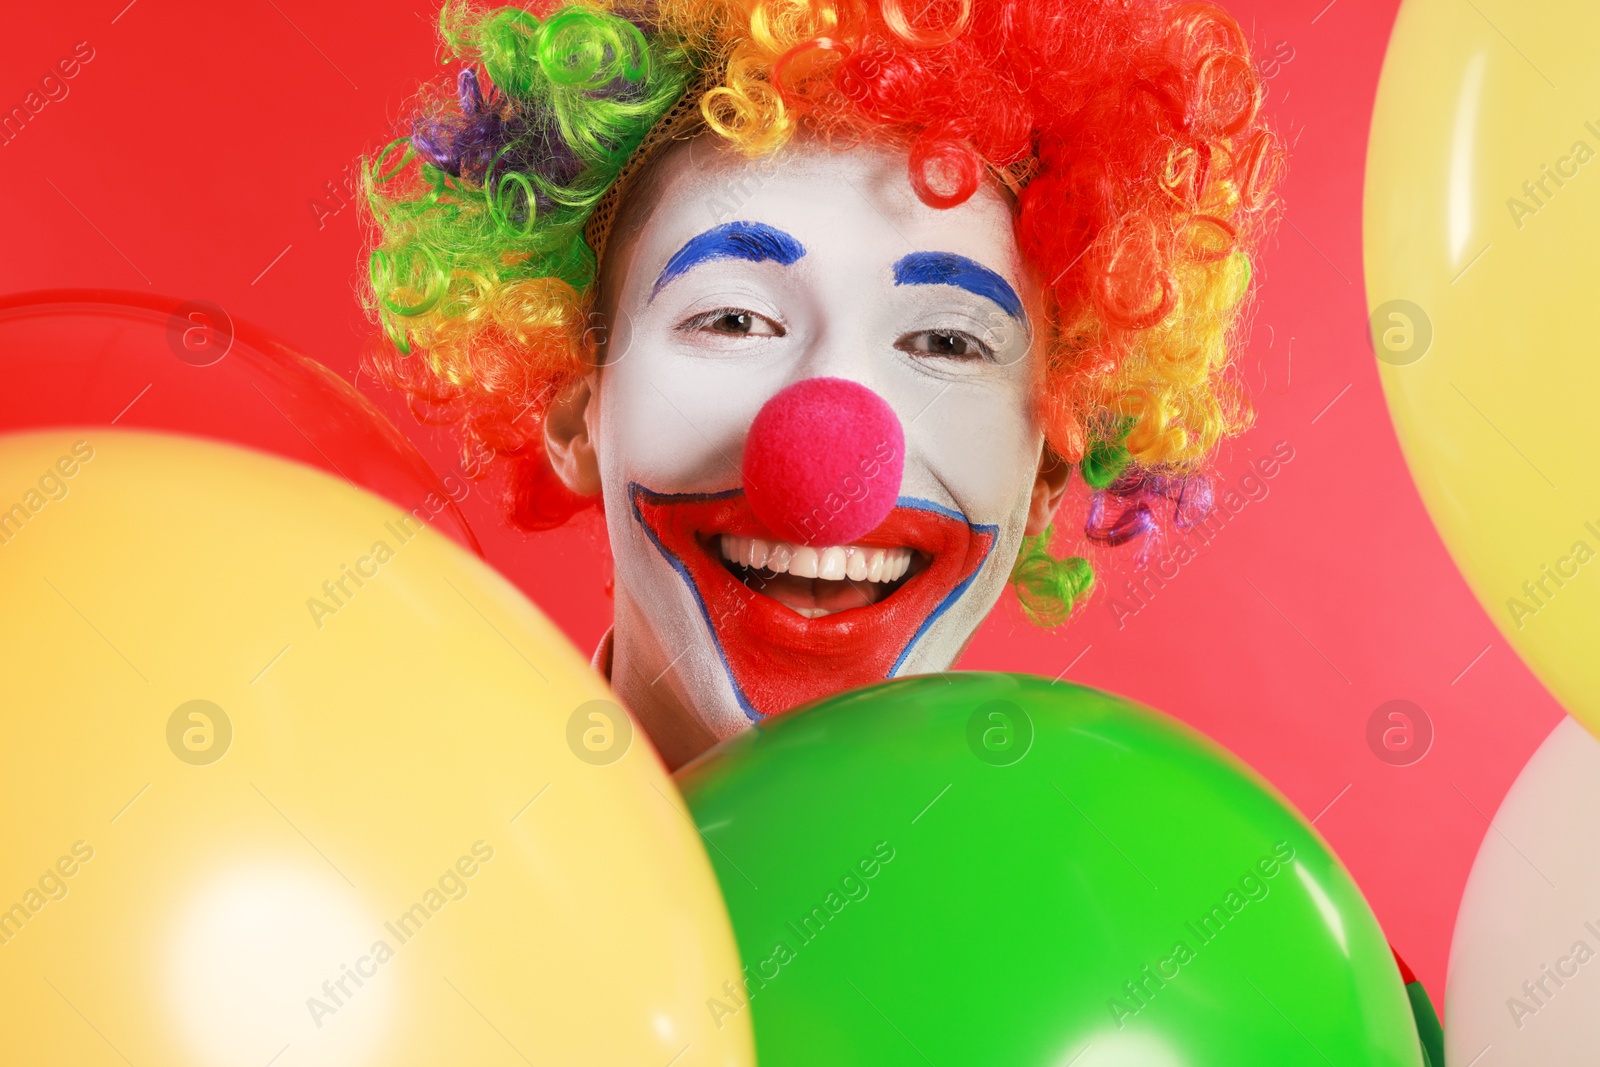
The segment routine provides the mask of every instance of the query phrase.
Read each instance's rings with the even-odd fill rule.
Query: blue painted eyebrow
[[[696,266],[709,260],[729,258],[754,262],[773,261],[785,266],[791,265],[806,254],[806,250],[794,237],[783,231],[761,223],[744,221],[733,221],[710,229],[690,239],[669,260],[662,270],[651,291],[651,301],[667,285]]]
[[[922,285],[941,284],[952,285],[992,301],[1017,320],[1026,322],[1019,296],[1003,277],[974,260],[953,253],[933,252],[916,252],[904,256],[893,265],[895,285]]]

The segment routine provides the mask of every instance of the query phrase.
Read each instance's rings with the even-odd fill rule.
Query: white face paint
[[[1024,531],[1044,441],[1030,408],[1038,361],[1029,332],[1045,328],[1037,292],[1022,263],[1004,195],[987,188],[956,209],[934,209],[917,199],[903,152],[862,146],[842,152],[799,140],[768,161],[751,161],[703,137],[656,160],[649,181],[656,195],[642,222],[614,235],[604,284],[614,326],[586,419],[597,458],[616,572],[617,609],[612,676],[617,692],[658,735],[664,706],[708,743],[803,701],[884,678],[948,669],[1005,586]],[[855,551],[840,580],[805,577],[829,562],[775,544],[742,503],[740,464],[747,432],[762,404],[787,385],[813,377],[847,378],[887,400],[905,431],[904,473],[896,512]],[[759,235],[769,254],[753,256],[718,240],[717,228],[730,222]]]

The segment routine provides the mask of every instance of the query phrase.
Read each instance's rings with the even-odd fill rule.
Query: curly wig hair
[[[1265,86],[1237,22],[1210,3],[1138,0],[666,0],[589,0],[482,9],[449,0],[439,22],[455,79],[423,90],[408,129],[364,168],[372,244],[366,300],[388,340],[373,362],[382,379],[406,392],[420,418],[454,424],[467,450],[505,473],[510,520],[528,529],[552,528],[597,501],[572,495],[555,477],[542,447],[543,414],[563,386],[594,368],[590,330],[598,263],[584,230],[651,131],[671,109],[696,106],[707,134],[754,158],[777,152],[803,127],[839,145],[885,136],[907,148],[912,187],[933,207],[960,205],[989,179],[1015,192],[1014,226],[1021,253],[1045,285],[1050,321],[1032,410],[1054,455],[1077,466],[1091,494],[1085,536],[1106,545],[1143,536],[1166,514],[1186,526],[1211,503],[1203,468],[1220,440],[1245,428],[1251,414],[1231,372],[1255,250],[1267,223],[1282,152],[1260,115]],[[1087,563],[1050,555],[1047,535],[1026,541],[1012,574],[1025,610],[1042,624],[1061,622],[1094,583]]]

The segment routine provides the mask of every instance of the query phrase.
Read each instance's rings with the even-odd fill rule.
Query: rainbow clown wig
[[[871,139],[905,147],[916,193],[932,207],[959,205],[988,180],[1011,190],[1018,246],[1045,288],[1050,320],[1032,411],[1055,457],[1077,465],[1087,488],[1086,539],[1108,546],[1135,540],[1170,520],[1187,527],[1211,508],[1203,466],[1220,440],[1245,428],[1250,414],[1230,372],[1254,250],[1270,211],[1281,152],[1260,117],[1264,86],[1238,24],[1211,4],[1127,0],[589,0],[481,10],[449,1],[440,15],[443,41],[460,68],[453,83],[426,90],[411,128],[365,169],[373,233],[368,300],[389,342],[375,360],[380,376],[407,393],[420,417],[456,424],[466,449],[507,474],[509,516],[525,529],[553,528],[596,501],[574,495],[556,479],[543,448],[543,415],[560,389],[604,360],[593,310],[599,262],[619,191],[661,138],[692,126],[755,158],[778,152],[801,127],[840,147]],[[1048,553],[1045,536],[1026,540],[1012,576],[1027,613],[1047,625],[1062,621],[1093,583],[1088,564]]]

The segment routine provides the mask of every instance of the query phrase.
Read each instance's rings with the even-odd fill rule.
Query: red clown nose
[[[785,388],[768,400],[752,422],[744,451],[742,473],[747,498],[755,516],[779,538],[807,545],[846,545],[875,529],[896,505],[903,473],[905,434],[890,404],[872,390],[848,379],[808,378]]]

